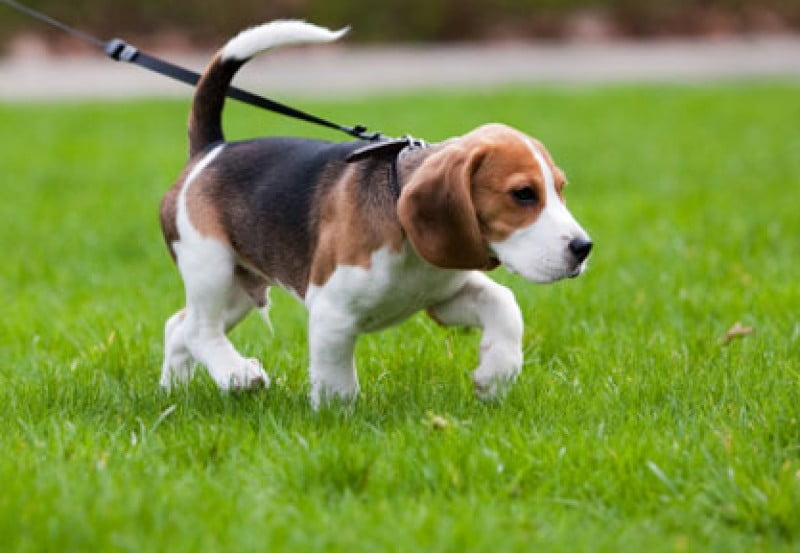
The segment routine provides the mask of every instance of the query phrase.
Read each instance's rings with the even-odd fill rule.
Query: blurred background
[[[104,0],[29,0],[29,5],[103,36],[124,34],[157,46],[176,48],[205,47],[215,44],[243,26],[279,17],[299,17],[333,27],[351,25],[354,29],[351,40],[367,43],[384,42],[428,42],[566,39],[610,39],[682,36],[724,36],[758,33],[786,33],[800,30],[800,2],[795,0],[385,0],[378,2],[371,0],[131,0],[123,3]],[[39,46],[60,54],[74,46],[61,35],[27,20],[23,20],[4,10],[0,22],[0,43],[7,54],[30,47],[35,40],[41,41]]]
[[[128,0],[122,3],[105,0],[27,0],[28,5],[104,39],[121,37],[144,49],[199,71],[213,50],[241,28],[275,18],[301,18],[334,28],[350,25],[352,29],[346,40],[332,46],[280,51],[256,62],[269,66],[245,71],[237,82],[243,86],[296,96],[324,96],[430,88],[474,87],[532,83],[687,81],[733,78],[779,78],[800,76],[800,0],[382,0]],[[186,88],[165,78],[109,63],[85,44],[0,5],[0,100],[187,95]]]

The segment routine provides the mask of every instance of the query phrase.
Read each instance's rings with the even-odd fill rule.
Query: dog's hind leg
[[[508,289],[498,284],[482,273],[474,272],[463,287],[449,300],[428,309],[428,313],[435,321],[447,326],[458,326],[479,327],[484,329],[480,345],[480,362],[478,368],[472,373],[476,394],[482,399],[489,399],[501,392],[516,378],[522,367],[522,352],[521,348],[523,328],[522,316],[512,292]]]
[[[184,281],[187,303],[181,327],[184,344],[194,360],[204,365],[219,388],[225,390],[268,386],[268,377],[257,360],[244,358],[236,351],[226,335],[227,331],[240,320],[255,306],[255,302],[236,277],[234,255],[227,246],[213,239],[201,239],[175,244],[179,269]]]
[[[186,384],[191,380],[197,362],[190,353],[184,338],[184,329],[185,309],[182,309],[169,318],[165,326],[165,351],[160,384],[163,388],[168,389],[175,385]],[[233,329],[254,307],[259,307],[263,311],[267,309],[265,290],[266,286],[262,286],[259,295],[262,299],[258,299],[252,295],[259,292],[242,286],[238,283],[233,284],[224,312],[224,327],[226,333]]]
[[[185,317],[185,310],[181,309],[169,318],[165,324],[164,339],[164,356],[160,384],[162,388],[169,390],[175,385],[187,384],[193,375],[195,362],[185,344],[183,336],[183,321]]]

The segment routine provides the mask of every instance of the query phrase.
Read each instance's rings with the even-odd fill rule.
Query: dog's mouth
[[[580,263],[571,270],[567,275],[568,278],[572,279],[577,277],[581,275],[585,271],[586,267],[586,261]]]
[[[585,269],[585,264],[581,263],[573,269],[566,272],[560,270],[556,272],[549,272],[539,275],[532,276],[520,271],[514,266],[507,261],[502,263],[509,273],[513,274],[517,274],[532,282],[543,284],[556,282],[565,278],[575,278],[581,275]],[[499,263],[498,259],[495,256],[492,260]]]

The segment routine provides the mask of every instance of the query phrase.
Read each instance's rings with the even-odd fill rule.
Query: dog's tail
[[[261,52],[272,48],[294,44],[330,42],[339,38],[347,32],[347,28],[334,31],[301,21],[291,20],[278,20],[244,30],[228,42],[214,57],[202,75],[195,93],[189,121],[189,144],[190,156],[194,156],[212,143],[224,140],[221,123],[221,117],[227,90],[235,74],[241,66]]]

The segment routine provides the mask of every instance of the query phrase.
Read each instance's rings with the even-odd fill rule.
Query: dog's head
[[[402,191],[398,204],[399,218],[413,246],[420,256],[435,266],[456,269],[490,269],[500,263],[529,280],[544,283],[577,276],[584,270],[592,243],[587,234],[567,209],[563,197],[565,177],[541,143],[507,126],[494,124],[481,127],[464,136],[446,142],[414,171]]]

